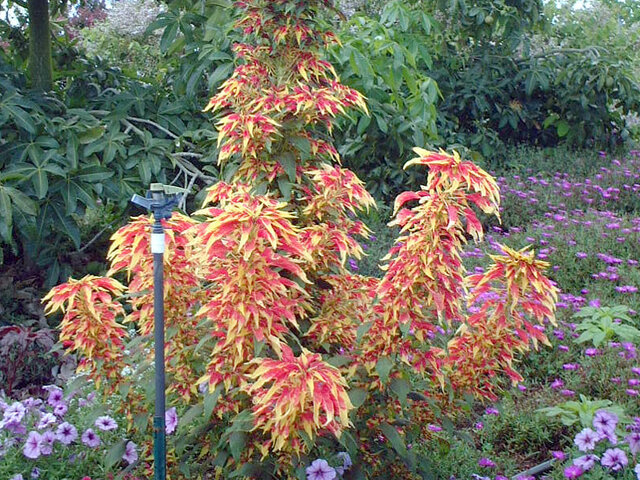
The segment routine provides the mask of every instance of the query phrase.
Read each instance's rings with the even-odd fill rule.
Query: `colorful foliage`
[[[480,168],[454,154],[415,149],[418,156],[404,166],[423,165],[430,169],[422,190],[400,194],[395,203],[393,223],[402,233],[384,261],[384,276],[381,280],[350,274],[345,267],[346,259],[364,254],[358,239],[371,233],[356,215],[376,204],[355,174],[340,166],[337,151],[327,140],[334,118],[352,106],[367,111],[361,95],[340,84],[331,67],[317,52],[335,38],[321,29],[316,18],[329,1],[249,0],[236,3],[246,14],[237,24],[254,43],[237,45],[234,51],[243,61],[205,109],[219,113],[219,160],[225,181],[209,187],[203,206],[191,218],[177,213],[165,222],[167,246],[164,258],[169,396],[171,403],[203,404],[204,424],[193,432],[214,431],[195,451],[200,458],[227,450],[232,454],[215,458],[238,477],[244,463],[263,462],[270,454],[279,459],[275,471],[292,477],[296,462],[311,450],[319,437],[339,437],[354,418],[370,432],[382,432],[409,467],[414,464],[401,441],[405,431],[390,424],[407,414],[420,421],[434,417],[427,400],[443,403],[465,393],[493,399],[502,373],[518,381],[519,377],[511,365],[517,353],[545,337],[531,322],[553,321],[554,289],[541,272],[545,265],[524,251],[494,257],[496,265],[482,276],[467,277],[460,253],[470,237],[480,242],[484,232],[473,208],[498,216],[499,196],[495,180]],[[150,218],[138,217],[113,235],[108,277],[73,280],[51,291],[48,312],[67,306],[62,335],[90,362],[109,357],[117,360],[109,382],[118,383],[118,373],[127,361],[149,361],[148,335],[152,329],[152,258],[149,246]],[[137,356],[124,357],[123,330],[114,320],[126,310],[114,299],[126,289],[109,276],[126,273],[129,283],[126,300],[132,309],[125,319],[137,327]],[[381,395],[384,405],[373,402],[350,418],[353,407],[347,389],[357,396]],[[385,468],[376,458],[367,432],[361,432],[363,459]],[[142,396],[132,385],[129,425],[135,424]],[[410,378],[421,378],[422,392],[409,403]],[[392,462],[391,471],[407,470],[401,462]],[[478,309],[472,303],[491,294]],[[102,326],[99,332],[88,327],[97,321]],[[448,382],[454,390],[443,393],[442,386]],[[340,370],[328,362],[339,359]],[[454,336],[445,331],[457,327]]]

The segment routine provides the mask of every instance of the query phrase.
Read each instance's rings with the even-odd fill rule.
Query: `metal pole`
[[[165,341],[164,328],[164,290],[163,267],[163,257],[165,246],[164,230],[161,222],[162,216],[161,212],[154,211],[155,220],[152,230],[151,248],[153,256],[154,292],[154,322],[155,398],[155,414],[153,419],[154,435],[154,480],[166,480],[166,445],[165,422],[165,375],[164,352]],[[162,193],[152,192],[153,197],[163,197]]]

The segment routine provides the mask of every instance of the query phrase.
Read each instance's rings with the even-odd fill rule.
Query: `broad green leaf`
[[[381,357],[378,361],[376,365],[375,369],[383,383],[387,383],[389,379],[389,375],[393,367],[393,363],[389,357]]]

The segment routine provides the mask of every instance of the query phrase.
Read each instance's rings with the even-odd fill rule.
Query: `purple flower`
[[[489,468],[494,468],[496,465],[491,459],[484,457],[478,461],[478,465],[482,467]]]
[[[632,373],[633,373],[640,376],[640,367],[632,367],[631,369]]]
[[[89,427],[82,435],[81,439],[83,443],[91,448],[95,448],[99,446],[101,442],[100,437]]]
[[[177,427],[178,423],[178,417],[174,406],[165,412],[165,428],[166,434],[170,434],[174,433]]]
[[[53,446],[56,439],[55,433],[49,430],[43,432],[40,443],[40,449],[42,455],[50,455],[53,451]]]
[[[574,440],[575,445],[577,445],[579,450],[585,452],[593,450],[595,446],[599,439],[599,435],[590,428],[584,428],[581,432],[577,434]]]
[[[56,439],[65,445],[69,445],[78,438],[78,433],[76,427],[67,422],[63,422],[63,423],[59,425],[56,431]]]
[[[128,441],[126,445],[124,455],[123,453],[122,459],[128,462],[128,464],[132,464],[137,461],[138,457],[137,450],[137,445],[131,441]]]
[[[478,422],[474,424],[474,428],[477,430],[481,430],[485,427],[484,426],[483,422]]]
[[[573,464],[581,467],[585,472],[589,470],[594,466],[596,461],[600,458],[592,454],[588,454],[574,459]]]
[[[564,386],[564,382],[560,379],[555,379],[550,385],[552,389],[556,389],[561,388]]]
[[[575,395],[575,391],[568,389],[564,389],[560,391],[560,394],[567,397],[571,397]]]
[[[618,448],[610,449],[605,451],[602,457],[601,462],[602,465],[609,468],[614,471],[622,470],[621,469],[628,464],[628,459],[624,451]]]
[[[568,363],[563,365],[563,369],[566,370],[576,370],[579,368],[579,364],[573,363]]]
[[[40,470],[36,467],[34,467],[31,473],[31,477],[32,479],[36,479],[40,477]]]
[[[554,459],[561,461],[565,459],[566,458],[566,454],[564,452],[560,451],[553,451],[551,452]]]
[[[635,466],[634,471],[636,474],[637,480],[640,480],[640,463],[639,463]]]
[[[585,351],[585,355],[591,357],[592,357],[596,356],[600,354],[600,351],[596,348],[587,348]]]
[[[442,431],[442,427],[433,424],[429,424],[427,427],[430,431],[434,432],[438,432]]]
[[[109,416],[102,416],[97,418],[95,422],[95,426],[99,429],[103,431],[109,431],[117,429],[117,424],[114,419]]]
[[[64,396],[62,389],[56,386],[52,385],[44,388],[49,391],[49,395],[47,401],[50,406],[54,407],[63,401]]]
[[[598,410],[594,416],[593,421],[593,425],[598,432],[602,433],[613,432],[618,424],[619,419],[617,415],[613,413],[609,412],[605,410]]]
[[[353,464],[350,455],[346,452],[340,452],[337,454],[337,458],[342,460],[343,464],[344,465],[336,467],[336,471],[341,475],[344,475],[344,472],[348,470],[352,467]]]
[[[64,416],[67,412],[68,408],[67,405],[63,402],[59,403],[54,406],[54,414],[60,417]]]
[[[575,479],[581,476],[584,472],[584,471],[580,466],[576,465],[570,465],[564,469],[564,477],[568,479]]]
[[[499,414],[499,410],[494,407],[487,407],[485,410],[485,414],[487,415],[491,415],[498,416]]]
[[[53,414],[49,413],[44,413],[36,426],[36,428],[40,430],[44,429],[48,427],[56,422],[56,418]]]
[[[624,439],[628,443],[631,454],[635,456],[640,452],[640,432],[633,432]]]
[[[26,413],[26,409],[22,403],[18,402],[15,402],[4,411],[3,420],[4,424],[17,423],[21,422],[24,417]]]
[[[25,457],[32,459],[36,459],[41,456],[40,444],[42,436],[36,431],[30,431],[27,439],[23,448],[23,453]]]
[[[336,475],[336,470],[329,466],[327,461],[323,459],[315,459],[309,467],[306,468],[307,480],[331,480],[335,479]]]

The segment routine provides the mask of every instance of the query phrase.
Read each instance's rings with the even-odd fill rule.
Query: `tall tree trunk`
[[[28,0],[28,8],[30,35],[29,68],[31,77],[32,88],[36,90],[47,91],[52,90],[52,68],[51,45],[51,37],[49,19],[49,7],[48,0]]]

